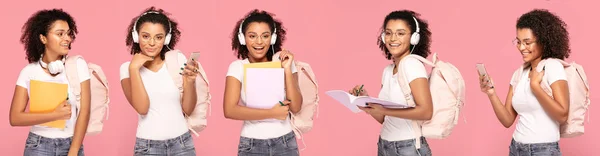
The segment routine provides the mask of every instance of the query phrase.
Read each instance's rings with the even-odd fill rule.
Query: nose
[[[395,41],[400,37],[395,34],[391,34],[390,41],[393,42]]]
[[[524,51],[526,49],[525,45],[519,43],[518,45],[517,43],[517,47],[519,51]]]

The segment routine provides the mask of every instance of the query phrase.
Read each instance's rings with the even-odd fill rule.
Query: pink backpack
[[[457,124],[460,111],[464,104],[465,96],[465,83],[459,70],[453,65],[439,60],[436,53],[433,56],[433,62],[430,61],[418,55],[411,54],[407,56],[400,61],[399,66],[407,58],[414,58],[419,60],[425,64],[431,66],[432,69],[428,79],[433,103],[433,114],[431,120],[423,121],[414,121],[412,125],[416,136],[423,136],[427,138],[443,139],[450,135],[453,129]],[[398,73],[404,73],[400,75],[398,80],[407,102],[411,106],[415,106],[415,101],[411,97],[412,94],[408,83],[403,75],[406,75],[402,67],[398,67]],[[420,139],[416,139],[417,148],[420,148]]]
[[[207,125],[207,117],[208,109],[210,109],[210,104],[211,96],[209,90],[209,82],[203,69],[202,65],[196,60],[199,66],[199,70],[200,74],[196,78],[196,89],[197,99],[196,106],[192,114],[188,115],[184,113],[187,120],[188,126],[191,132],[193,132],[196,136],[200,135],[197,133],[205,129]],[[177,50],[173,50],[166,53],[165,59],[168,70],[175,84],[181,93],[180,96],[183,96],[183,77],[179,74],[181,70],[180,69],[185,62],[179,62],[178,55],[181,51]]]
[[[544,68],[547,60],[555,60],[560,62],[565,68],[566,75],[569,91],[570,102],[568,118],[566,123],[560,125],[560,136],[564,138],[576,137],[584,134],[584,118],[590,104],[589,89],[589,84],[584,70],[582,66],[574,62],[572,63],[568,63],[564,61],[559,59],[550,58],[541,61],[535,70],[542,71]],[[542,83],[541,87],[549,96],[553,96],[551,87],[546,83]],[[523,72],[524,66],[521,66],[514,74],[516,77],[517,83]],[[547,78],[545,75],[542,79],[542,82],[546,82]]]
[[[90,117],[89,121],[86,135],[94,135],[98,134],[102,131],[103,127],[103,122],[108,119],[109,107],[110,100],[109,97],[109,91],[108,82],[100,66],[88,62],[88,66],[90,77],[90,88],[91,94],[90,113]],[[68,81],[73,93],[74,93],[77,101],[76,105],[79,110],[80,106],[80,101],[81,89],[79,77],[77,67],[77,59],[79,58],[83,59],[83,57],[79,55],[67,57],[65,63],[65,67]],[[77,117],[79,114],[78,110]]]
[[[292,115],[291,123],[294,128],[294,131],[298,139],[302,139],[302,134],[310,131],[313,127],[313,118],[314,114],[318,111],[318,104],[319,100],[318,91],[318,84],[316,80],[315,76],[310,65],[304,62],[296,61],[294,63],[298,71],[298,81],[303,100],[302,109],[297,113]],[[276,53],[273,57],[272,61],[279,61],[279,54],[281,53]]]

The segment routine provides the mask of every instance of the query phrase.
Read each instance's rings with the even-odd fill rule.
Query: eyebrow
[[[148,34],[149,35],[151,33],[145,32],[141,32],[141,34]],[[164,35],[164,33],[157,33],[159,34],[155,34],[158,35]]]
[[[398,31],[406,31],[408,30],[402,29],[395,29]],[[393,31],[390,29],[385,29],[385,31]]]
[[[259,33],[248,31],[250,32],[246,32],[249,34],[257,34]],[[269,31],[261,33],[262,34],[272,34],[270,33],[272,32]]]

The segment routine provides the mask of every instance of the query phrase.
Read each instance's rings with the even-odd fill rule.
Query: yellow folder
[[[245,87],[246,81],[246,69],[249,68],[282,68],[281,63],[280,61],[272,61],[274,62],[270,62],[252,63],[244,64],[243,69],[244,76],[243,79],[243,84]]]
[[[60,83],[39,81],[35,80],[30,80],[30,95],[29,112],[34,113],[48,113],[53,111],[61,104],[67,99],[68,93],[68,85]],[[40,125],[56,128],[64,129],[66,125],[66,120],[56,120],[54,121],[48,122]]]

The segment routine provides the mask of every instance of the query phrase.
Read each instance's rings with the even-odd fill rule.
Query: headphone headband
[[[243,30],[242,28],[245,21],[250,16],[246,16],[242,21],[239,26],[238,33],[238,39],[241,45],[246,45],[245,40],[245,35],[243,34]],[[271,39],[270,44],[273,45],[276,43],[277,35],[277,29],[275,21],[273,19],[273,28],[274,30],[272,34],[271,35]]]
[[[156,11],[148,11],[139,16],[138,17],[134,23],[134,25],[132,29],[132,36],[133,40],[135,43],[139,43],[139,38],[137,30],[137,24],[139,21],[139,20],[141,17],[151,13],[152,14],[163,15],[165,15],[161,13]],[[171,22],[167,16],[167,22],[169,26],[169,30],[166,35],[164,43],[164,45],[168,45],[170,42],[171,38],[171,33],[172,29]],[[168,46],[166,47],[169,48]]]

